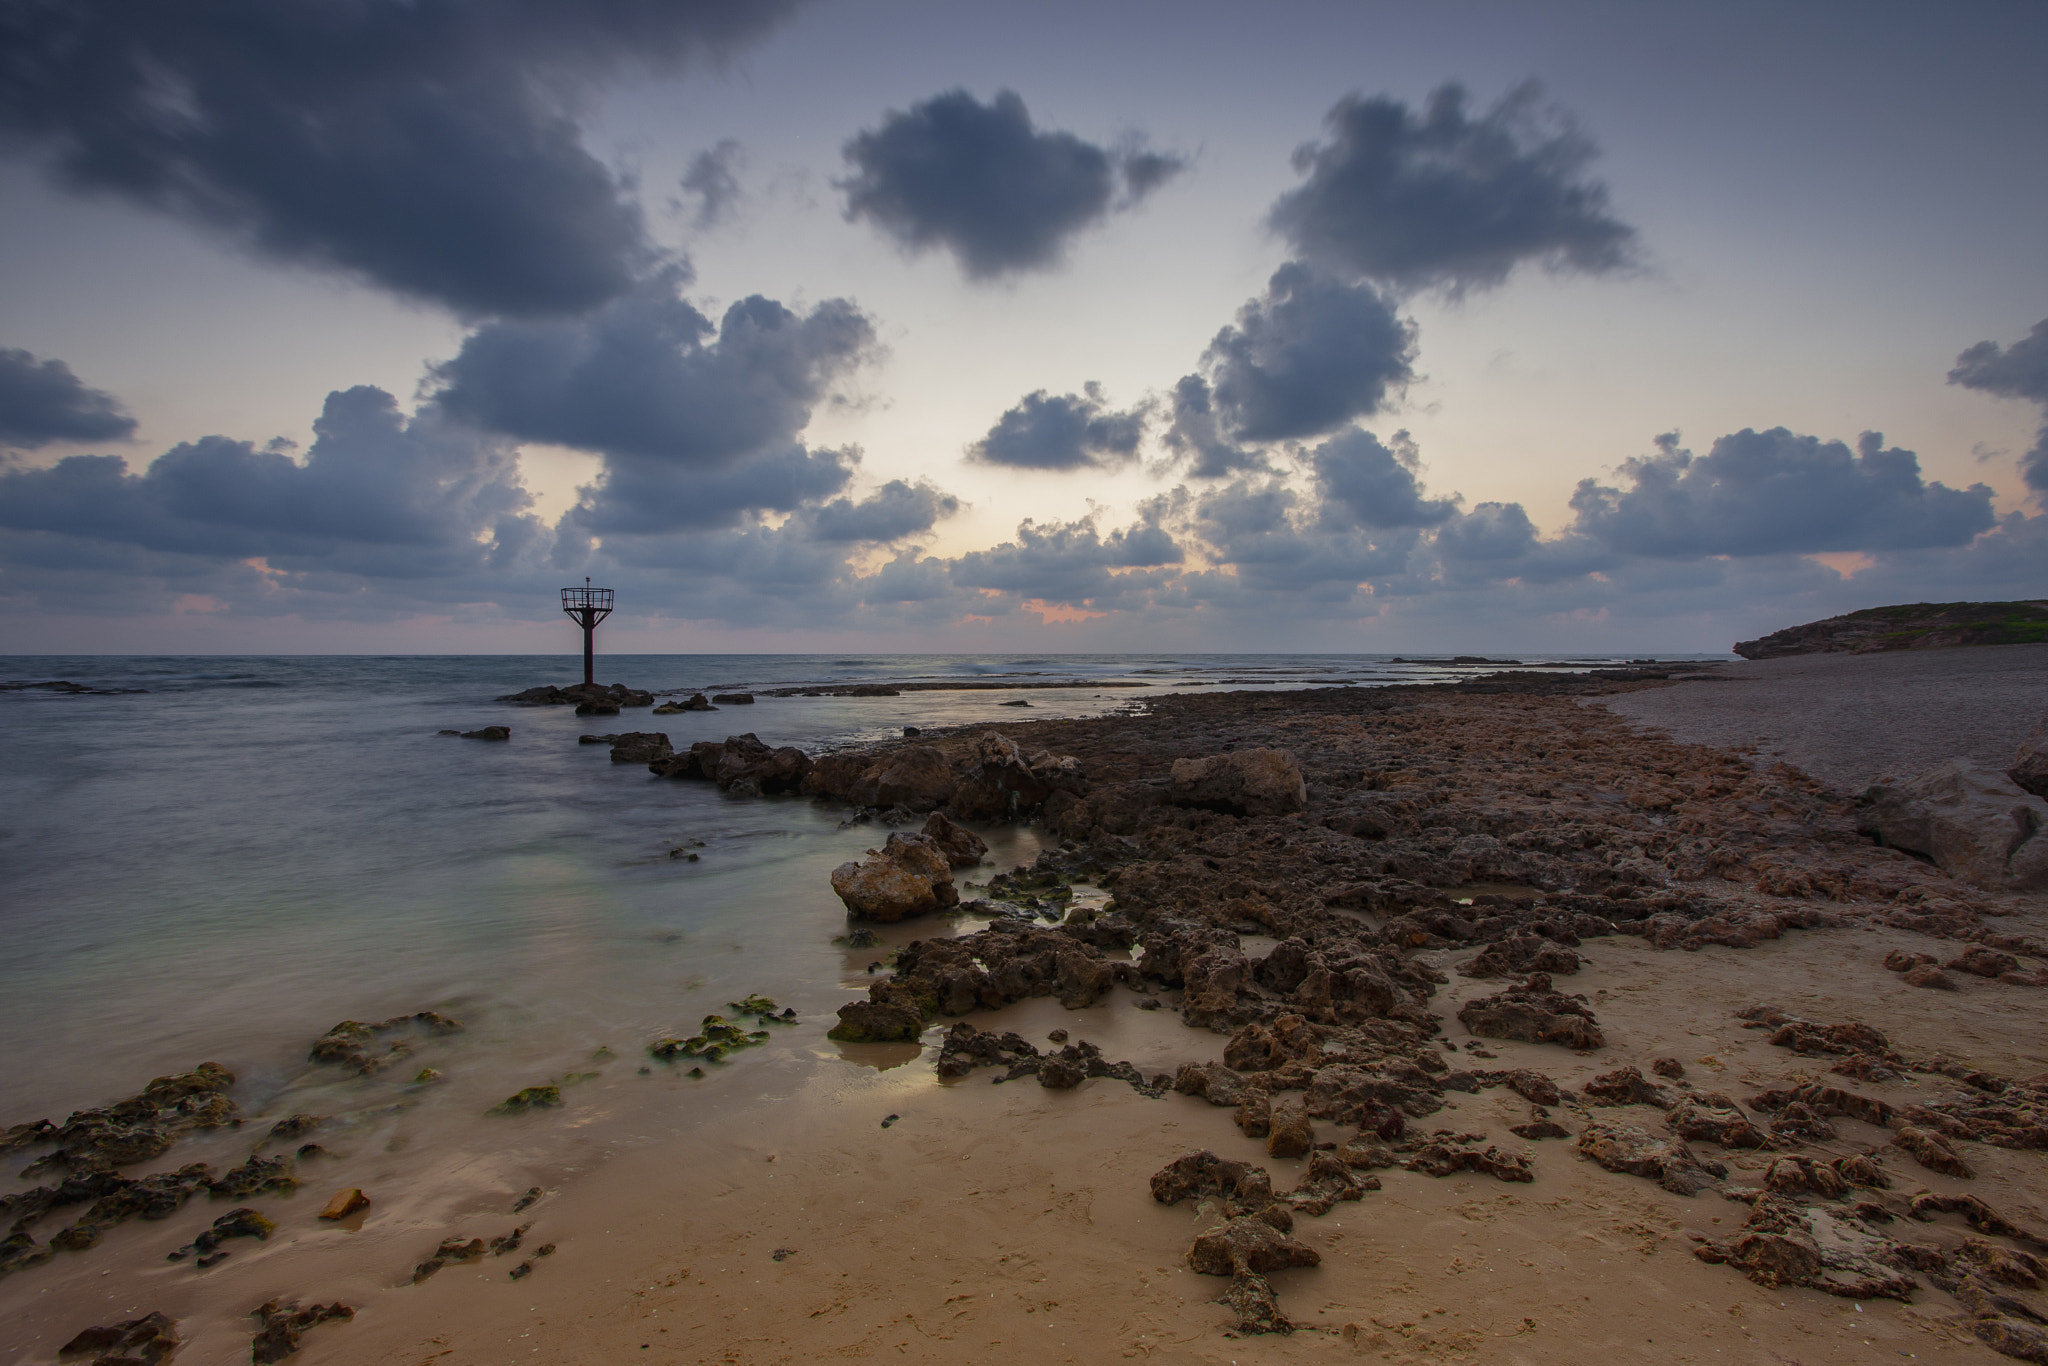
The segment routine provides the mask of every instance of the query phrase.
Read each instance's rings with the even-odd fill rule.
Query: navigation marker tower
[[[594,686],[594,632],[596,625],[612,613],[614,605],[614,591],[610,589],[595,589],[590,586],[590,580],[587,576],[584,588],[566,588],[561,590],[562,610],[581,625],[584,635],[584,686]]]

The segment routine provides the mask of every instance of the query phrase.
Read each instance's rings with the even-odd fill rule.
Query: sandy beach
[[[1020,749],[1074,758],[1088,788],[1042,801],[1040,886],[1073,889],[1065,923],[934,914],[883,926],[879,954],[926,936],[971,936],[978,1006],[934,1010],[918,1043],[831,1043],[815,1017],[767,1044],[822,1060],[811,1073],[719,1065],[662,1136],[624,1142],[625,1101],[508,1118],[505,1151],[436,1154],[457,1196],[440,1201],[398,1150],[258,1203],[280,1229],[203,1279],[164,1267],[154,1244],[204,1228],[219,1202],[185,1207],[147,1248],[125,1239],[0,1279],[0,1307],[24,1329],[17,1361],[45,1361],[76,1330],[161,1310],[179,1321],[185,1361],[242,1360],[257,1304],[276,1297],[348,1303],[353,1319],[310,1329],[295,1360],[312,1363],[967,1361],[1828,1362],[2030,1360],[2048,1232],[2046,895],[1986,893],[1859,835],[1846,786],[1885,764],[1965,743],[1987,753],[2041,713],[2036,647],[1731,668],[1758,683],[1515,677],[1456,686],[1160,697],[1143,714],[1003,725]],[[1304,784],[1299,809],[1233,814],[1187,800],[1174,761],[1273,748],[1293,756]],[[519,1213],[521,1135],[564,1124],[589,1127],[591,1149]],[[1179,1157],[1202,1151],[1263,1169],[1271,1181],[1161,1202],[1151,1182]],[[1310,1265],[1197,1275],[1190,1244],[1223,1226]],[[1085,1004],[1000,970],[1034,936],[1054,936],[1080,961]],[[1037,1051],[1021,1073],[981,1065],[942,1079],[940,1042],[963,1020],[990,1047],[1008,1031]],[[1941,731],[1885,722],[1891,751],[1858,723],[1888,694],[1940,699]],[[413,1266],[439,1246],[518,1230],[514,1253],[457,1259],[415,1284]],[[873,981],[877,1002],[951,990],[939,977],[849,971],[847,1001]],[[1071,1038],[1130,1071],[1055,1086],[1050,1061]],[[331,1184],[362,1184],[376,1203],[339,1223],[315,1218]],[[1913,986],[1886,958],[1951,963],[1946,990]],[[958,872],[965,900],[996,895],[987,865]],[[1796,769],[1718,747],[1776,742]],[[969,725],[936,738],[965,752],[991,727]],[[1812,688],[1861,706],[1816,718]],[[879,765],[910,740],[866,752]]]

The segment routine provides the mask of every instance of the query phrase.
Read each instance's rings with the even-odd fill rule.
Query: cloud
[[[928,531],[941,519],[955,515],[961,507],[959,499],[920,479],[915,485],[899,479],[886,483],[859,503],[843,497],[818,507],[810,514],[809,527],[815,540],[830,543],[888,543]]]
[[[1219,430],[1230,443],[1270,442],[1318,435],[1378,411],[1412,379],[1416,329],[1398,318],[1388,300],[1370,286],[1343,284],[1291,261],[1274,273],[1264,294],[1241,307],[1235,324],[1219,331],[1202,358]]]
[[[1163,438],[1167,447],[1188,462],[1187,474],[1200,479],[1222,479],[1237,472],[1269,468],[1262,451],[1240,445],[1225,435],[1208,380],[1199,375],[1187,375],[1178,381],[1171,396],[1169,423]]]
[[[1583,176],[1598,152],[1567,115],[1541,102],[1541,88],[1532,82],[1512,90],[1480,119],[1466,113],[1467,92],[1455,83],[1437,88],[1418,113],[1392,97],[1346,97],[1326,115],[1327,140],[1299,148],[1293,160],[1306,181],[1277,199],[1267,220],[1301,259],[1333,272],[1405,289],[1440,287],[1454,294],[1499,285],[1522,263],[1535,263],[1552,272],[1602,274],[1633,265],[1636,231],[1611,215],[1606,185]]]
[[[698,201],[692,222],[699,231],[706,230],[726,221],[731,215],[741,192],[736,173],[744,152],[737,140],[727,139],[696,155],[679,181],[681,189]]]
[[[32,449],[57,441],[121,440],[131,436],[137,424],[112,394],[85,386],[62,360],[51,359],[40,361],[27,350],[0,348],[0,445]]]
[[[429,406],[407,418],[387,392],[368,386],[330,393],[303,464],[282,450],[213,436],[174,447],[135,475],[118,456],[72,456],[51,467],[0,472],[0,526],[19,532],[215,559],[267,558],[275,566],[346,571],[375,579],[441,576],[485,570],[537,533],[511,444],[466,430]]]
[[[986,550],[966,553],[951,562],[951,578],[958,587],[999,592],[1019,600],[1102,607],[1121,604],[1158,580],[1160,576],[1141,573],[1114,574],[1109,571],[1158,569],[1182,563],[1183,550],[1157,520],[1161,505],[1153,504],[1149,515],[1133,525],[1101,536],[1092,519],[1044,525],[1030,520],[1020,523],[1015,540]]]
[[[1883,446],[1880,433],[1864,433],[1853,453],[1846,445],[1775,428],[1763,432],[1747,429],[1719,438],[1705,457],[1678,448],[1675,433],[1657,439],[1658,454],[1627,460],[1619,471],[1628,488],[1607,487],[1590,478],[1581,481],[1571,500],[1578,532],[1618,551],[1649,558],[1900,550],[1962,545],[1993,526],[1992,491],[1980,483],[1961,490],[1923,481],[1915,452]]]
[[[569,6],[545,0],[334,1],[202,0],[170,6],[117,0],[11,1],[0,16],[6,79],[0,82],[0,131],[42,161],[59,184],[81,192],[106,193],[213,227],[269,258],[352,274],[391,291],[473,315],[538,316],[580,312],[626,291],[655,257],[630,185],[584,149],[576,114],[587,85],[622,65],[669,70],[699,58],[717,59],[764,35],[796,8],[796,0],[766,0],[748,5],[617,3]]]
[[[2020,460],[2022,476],[2037,498],[2048,499],[2048,319],[2036,324],[2026,338],[2005,349],[1990,341],[1981,342],[1961,352],[1947,382],[1999,396],[2027,399],[2043,407],[2044,423],[2033,446]]]
[[[615,455],[637,456],[699,467],[720,465],[796,437],[831,383],[869,355],[875,342],[872,324],[852,303],[834,299],[803,315],[758,295],[732,303],[716,326],[676,292],[681,278],[671,271],[585,318],[547,322],[503,322],[486,325],[467,336],[455,358],[433,368],[438,402],[451,414],[490,431]]]
[[[1379,530],[1437,525],[1456,515],[1456,499],[1424,499],[1417,475],[1419,455],[1405,430],[1395,435],[1391,449],[1370,432],[1352,428],[1317,447],[1308,458],[1322,496],[1322,521],[1330,527],[1364,527]]]
[[[1107,409],[1100,385],[1090,381],[1083,394],[1049,397],[1045,389],[1031,393],[1002,415],[985,437],[968,447],[971,457],[987,463],[1027,469],[1062,470],[1109,467],[1134,460],[1146,429],[1148,410],[1142,406],[1121,413]]]
[[[909,252],[948,249],[971,280],[1058,266],[1072,238],[1118,209],[1134,205],[1184,167],[1180,159],[1131,147],[1108,150],[1067,133],[1036,130],[1020,96],[1002,89],[988,105],[958,88],[884,117],[879,127],[856,134],[842,149],[852,173],[838,185],[845,192],[847,220],[866,220]]]

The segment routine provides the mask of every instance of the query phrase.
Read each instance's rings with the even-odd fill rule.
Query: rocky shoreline
[[[1088,719],[965,726],[817,756],[746,734],[676,752],[659,733],[584,737],[660,777],[714,783],[731,798],[811,798],[888,837],[831,874],[852,946],[877,942],[869,926],[933,926],[931,936],[895,942],[828,1032],[848,1052],[924,1047],[926,1114],[985,1112],[944,1088],[996,1081],[1085,1105],[1041,1116],[1056,1148],[1136,1103],[1117,1160],[1134,1192],[1177,1220],[1153,1232],[1222,1307],[1200,1332],[1391,1351],[1455,1343],[1414,1322],[1316,1310],[1311,1284],[1354,1284],[1392,1240],[1436,1237],[1404,1213],[1436,1182],[1468,1192],[1571,1189],[1689,1221],[1694,1272],[1837,1301],[1911,1303],[1918,1330],[2022,1360],[2048,1361],[2048,1223],[2036,1171],[2048,1143],[2048,1074],[2039,1070],[2048,982],[2048,898],[1884,836],[1886,795],[1837,793],[1787,765],[1642,732],[1597,704],[1685,672],[1651,665],[1585,675],[1521,672],[1444,685],[1245,694],[1150,693],[1142,711]],[[7,1130],[4,1145],[68,1176],[12,1198],[0,1271],[24,1271],[130,1217],[161,1218],[198,1194],[245,1198],[297,1184],[318,1115],[273,1124],[241,1168],[121,1177],[115,1169],[162,1158],[182,1133],[239,1124],[229,1073],[209,1064],[112,1107]],[[818,1027],[751,995],[689,1037],[651,1040],[644,1065],[706,1063]],[[368,1076],[461,1025],[431,1011],[371,1024],[346,1021],[312,1044],[312,1060]],[[1692,959],[1732,988],[1664,1003],[1692,1041],[1652,1046],[1628,978],[1647,963]],[[1836,957],[1852,944],[1867,976],[1832,997],[1887,1001],[1904,1014],[1846,1013],[1786,974],[1792,956]],[[306,1329],[354,1310],[274,1301],[256,1310],[255,1360],[282,1360]],[[132,1316],[81,1334],[79,1348],[160,1360],[178,1340],[173,1320]],[[1108,1043],[1126,1016],[1179,1023],[1177,1060],[1138,1066]],[[981,877],[984,829],[1035,823],[1047,841],[1034,863]],[[445,1238],[411,1278],[520,1247],[528,1223],[495,1239]],[[269,1220],[238,1207],[189,1249],[207,1262],[223,1238],[268,1238]],[[1988,1009],[2013,1019],[2010,1051],[1940,1028]],[[826,1175],[799,1166],[770,1210],[830,1203]],[[1004,1022],[1039,1002],[1071,1016],[1040,1045]],[[935,1175],[875,1158],[874,1179],[906,1193]],[[562,1107],[552,1083],[510,1096],[504,1114]],[[1495,1237],[1555,1240],[1532,1205]],[[46,1240],[33,1225],[51,1210],[83,1203],[83,1216]],[[1003,1135],[980,1128],[957,1161],[1004,1149]],[[797,1323],[781,1339],[826,1350],[825,1327]],[[1365,1238],[1338,1231],[1351,1209],[1377,1213]],[[370,1197],[344,1189],[329,1206],[359,1218]],[[704,1197],[683,1173],[668,1196],[695,1210]],[[383,1344],[395,1361],[411,1320],[398,1313]]]

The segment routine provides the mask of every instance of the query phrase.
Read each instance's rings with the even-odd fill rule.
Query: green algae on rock
[[[563,1105],[559,1086],[550,1084],[524,1088],[492,1108],[488,1113],[503,1114],[519,1113],[535,1109],[556,1108]]]
[[[650,1056],[666,1061],[681,1056],[703,1057],[715,1062],[720,1061],[731,1051],[765,1042],[771,1037],[767,1030],[748,1031],[716,1014],[703,1017],[699,1033],[684,1039],[664,1038],[649,1046]]]

